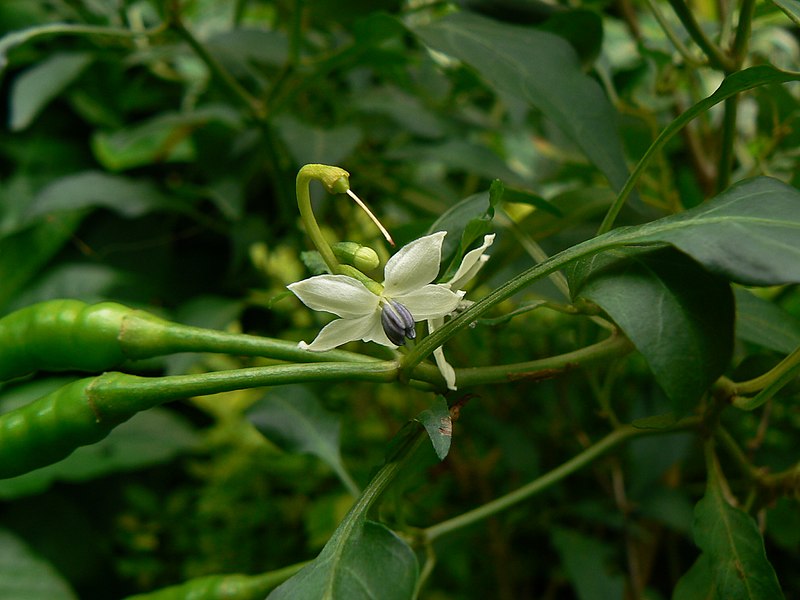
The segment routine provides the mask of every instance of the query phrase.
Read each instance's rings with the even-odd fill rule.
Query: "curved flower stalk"
[[[452,289],[458,290],[475,276],[489,258],[484,252],[493,244],[495,234],[484,235],[483,245],[469,252],[464,256],[460,265],[453,277],[448,281],[439,285]],[[446,360],[442,345],[434,350],[433,355],[439,369],[446,382],[448,389],[456,390],[456,377],[454,369]],[[442,326],[446,315],[427,319],[429,334]],[[462,310],[473,303],[467,300],[462,300],[456,310]]]
[[[314,310],[333,313],[339,317],[324,327],[310,344],[300,341],[299,347],[313,351],[325,351],[355,340],[371,341],[393,348],[404,344],[406,338],[413,339],[415,335],[414,323],[425,320],[442,320],[456,309],[462,301],[464,293],[450,285],[432,284],[440,269],[442,242],[447,232],[437,232],[411,242],[390,258],[385,267],[383,284],[342,274],[328,274],[315,276],[287,286],[305,305]]]

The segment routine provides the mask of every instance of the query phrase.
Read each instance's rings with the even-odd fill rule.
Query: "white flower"
[[[404,343],[406,337],[414,338],[414,322],[425,320],[441,321],[459,306],[463,293],[452,289],[451,285],[432,284],[440,268],[442,243],[447,232],[438,232],[411,242],[390,258],[385,267],[383,289],[379,294],[370,290],[361,281],[346,275],[320,275],[289,285],[289,289],[310,309],[332,313],[340,317],[324,327],[310,345],[300,341],[299,347],[313,351],[325,351],[355,340],[372,341],[393,348]]]
[[[459,267],[451,280],[439,285],[457,290],[475,276],[489,258],[484,252],[492,245],[495,234],[485,235],[483,245],[467,253],[463,258]],[[442,346],[433,351],[436,363],[446,382],[448,389],[456,390],[456,378],[454,369],[445,358]],[[444,324],[444,315],[427,319],[429,335]],[[458,308],[469,306],[470,301],[463,301]]]

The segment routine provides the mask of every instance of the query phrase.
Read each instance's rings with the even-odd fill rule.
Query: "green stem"
[[[745,410],[752,410],[762,405],[796,377],[800,374],[800,347],[798,347],[767,373],[748,381],[734,384],[734,389],[736,396],[733,404],[738,408]],[[757,392],[756,396],[749,398],[740,395]]]
[[[353,381],[388,382],[396,380],[398,373],[397,364],[391,360],[361,364],[347,363],[333,363],[294,365],[279,365],[194,374],[149,378],[114,372],[106,373],[95,378],[90,387],[90,393],[100,416],[106,407],[112,407],[114,411],[123,410],[140,411],[167,402],[195,396],[208,395],[243,389],[280,385],[292,383],[346,380]]]
[[[682,56],[687,66],[696,67],[702,66],[702,63],[692,55],[691,51],[685,46],[677,34],[671,26],[654,0],[645,0],[645,2],[667,37],[673,45],[678,53]]]
[[[738,96],[734,96],[725,100],[724,107],[724,114],[722,126],[721,142],[716,189],[717,193],[721,192],[726,189],[730,184],[731,176],[734,160],[734,147],[736,136],[736,127],[738,108]]]
[[[609,209],[598,231],[598,235],[609,231],[624,204],[644,171],[659,151],[665,146],[667,142],[687,124],[701,114],[717,104],[742,92],[767,83],[782,83],[799,79],[797,73],[771,71],[764,76],[760,72],[767,70],[762,67],[753,67],[728,76],[712,95],[698,102],[680,115],[667,126],[650,146],[636,166],[612,205]]]
[[[321,182],[329,193],[343,193],[349,189],[349,173],[337,167],[317,164],[307,164],[299,170],[296,181],[296,193],[299,211],[307,234],[319,252],[331,273],[336,274],[341,272],[340,266],[329,243],[325,240],[313,214],[310,195],[310,182],[315,179]]]
[[[717,425],[714,430],[715,439],[736,464],[739,470],[751,481],[760,481],[760,476],[758,471],[747,458],[731,434],[721,425]]]
[[[707,37],[684,0],[668,0],[673,9],[691,37],[707,56],[712,66],[727,73],[735,70],[735,66],[730,58],[715,44]]]
[[[740,68],[744,61],[748,48],[751,36],[752,22],[756,3],[755,0],[742,0],[742,2],[739,13],[737,28],[731,50],[734,64],[736,69]]]
[[[185,40],[207,67],[213,76],[217,79],[240,101],[247,107],[255,120],[259,122],[266,122],[267,118],[266,108],[262,102],[252,95],[234,78],[190,31],[183,24],[176,2],[172,4],[173,8],[170,16],[171,24],[180,36]]]
[[[627,354],[634,348],[631,342],[622,335],[613,335],[600,342],[571,352],[536,360],[512,364],[481,367],[456,369],[456,379],[460,390],[472,386],[523,380],[532,381],[548,379],[570,370],[583,367]],[[422,364],[416,367],[411,375],[413,379],[429,382],[435,384],[440,384],[444,381],[439,371],[434,365]]]
[[[657,430],[639,429],[632,426],[624,426],[612,432],[579,454],[549,472],[512,492],[497,498],[477,508],[427,528],[425,534],[428,540],[432,541],[442,536],[492,516],[521,502],[550,487],[591,463],[605,453],[635,437],[678,431],[694,428],[700,423],[698,418],[688,418],[669,428]]]
[[[184,325],[170,322],[155,328],[150,320],[138,319],[135,314],[124,320],[118,338],[124,354],[133,358],[143,358],[180,352],[208,352],[244,356],[255,356],[295,362],[330,362],[375,363],[378,359],[352,352],[333,350],[321,353],[300,349],[296,342],[243,334],[239,334]]]

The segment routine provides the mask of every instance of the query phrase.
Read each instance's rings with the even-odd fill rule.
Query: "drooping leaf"
[[[100,131],[92,137],[92,148],[97,159],[109,171],[120,171],[155,163],[189,162],[195,159],[195,148],[191,136],[194,131],[211,123],[218,123],[234,129],[240,125],[239,115],[228,107],[220,106],[208,106],[201,109],[178,113],[166,113],[140,123],[111,132]]]
[[[92,61],[92,55],[87,53],[57,53],[20,74],[14,81],[11,92],[9,126],[12,131],[20,131],[29,126],[48,103],[61,93],[71,82],[75,80]]]
[[[362,136],[361,130],[353,125],[346,125],[325,129],[308,125],[294,118],[286,116],[276,120],[276,126],[287,146],[296,164],[301,165],[309,163],[338,164],[344,162],[360,143]]]
[[[706,554],[701,554],[689,570],[681,577],[676,586],[673,593],[672,600],[715,600],[716,596],[711,571]]]
[[[24,542],[7,530],[0,528],[0,598],[19,600],[78,600],[68,584],[51,565],[35,554]]]
[[[707,558],[717,598],[755,600],[777,600],[784,597],[775,572],[766,555],[763,540],[756,524],[751,517],[741,510],[730,505],[725,498],[718,478],[712,474],[704,497],[696,504],[693,531],[695,541]]]
[[[612,553],[612,548],[606,544],[573,531],[557,529],[552,534],[552,541],[561,559],[570,582],[580,600],[604,600],[623,597],[624,581],[621,575],[610,573],[607,564]]]
[[[797,0],[772,0],[774,4],[780,8],[796,25],[800,26],[800,2]]]
[[[773,178],[759,177],[740,182],[711,200],[692,209],[636,227],[621,227],[586,243],[584,248],[605,247],[653,242],[670,243],[711,270],[737,282],[753,285],[773,285],[800,282],[800,191]]]
[[[449,452],[452,439],[452,421],[447,403],[444,397],[437,395],[434,400],[430,408],[421,412],[415,419],[424,427],[432,443],[435,451],[440,460],[444,460]]]
[[[600,306],[616,322],[646,359],[658,382],[670,399],[674,410],[679,416],[690,410],[707,389],[726,369],[732,356],[734,312],[733,296],[727,281],[709,273],[685,255],[671,247],[649,252],[622,250],[599,254],[577,262],[567,271],[573,295],[588,299]]]
[[[76,212],[49,215],[46,220],[0,239],[0,282],[0,313],[6,312],[6,305],[43,267],[68,241],[83,219],[83,215]]]
[[[36,222],[46,215],[60,212],[102,207],[112,210],[127,218],[139,217],[149,212],[161,210],[183,211],[185,207],[183,203],[164,194],[148,181],[130,179],[123,176],[94,171],[86,171],[58,179],[43,189],[31,202],[25,216],[29,222]]]
[[[336,600],[344,598],[351,600],[412,600],[420,567],[411,548],[393,532],[380,523],[365,520],[356,515],[346,518],[314,561],[289,580],[277,588],[268,596],[268,600]]]
[[[617,115],[598,83],[583,72],[577,54],[567,41],[552,33],[531,28],[505,24],[473,14],[462,12],[450,14],[432,23],[417,27],[413,30],[427,45],[461,60],[474,68],[497,90],[523,100],[538,108],[566,134],[607,177],[615,189],[621,189],[628,175],[616,122]]]
[[[775,304],[741,288],[736,288],[734,292],[737,312],[736,329],[736,334],[738,338],[787,355],[800,345],[800,322],[795,318]]]
[[[273,389],[263,398],[254,404],[247,412],[248,418],[262,434],[287,452],[312,454],[327,463],[347,486],[354,492],[356,488],[342,462],[340,451],[340,424],[339,417],[324,408],[316,397],[305,386],[293,385]]]

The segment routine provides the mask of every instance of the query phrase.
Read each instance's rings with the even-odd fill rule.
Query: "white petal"
[[[368,290],[362,283],[351,277],[343,275],[328,275],[315,276],[305,280],[291,284],[287,286],[305,305],[314,310],[329,312],[346,319],[351,319],[371,314],[379,304],[379,297]]]
[[[453,277],[448,283],[452,289],[459,289],[474,277],[489,257],[483,254],[493,242],[496,234],[489,234],[484,237],[483,245],[469,252],[464,256],[460,265]]]
[[[375,315],[373,314],[355,319],[336,319],[323,328],[311,344],[300,342],[299,346],[303,349],[320,352],[332,349],[351,341],[358,340],[371,333],[374,323]],[[380,327],[380,320],[378,315],[378,324]]]
[[[456,378],[455,371],[452,366],[448,363],[444,355],[443,348],[440,346],[433,351],[433,356],[449,390],[456,390]],[[444,318],[437,318],[427,320],[429,336],[437,329],[442,326],[444,322]]]
[[[361,339],[366,342],[370,342],[371,341],[392,348],[397,348],[397,346],[389,340],[383,328],[380,316],[380,310],[378,310],[372,322],[372,328],[363,335]]]
[[[444,285],[434,284],[429,284],[408,294],[394,297],[395,300],[403,304],[411,313],[416,321],[443,317],[454,311],[458,307],[464,292],[454,292]]]
[[[448,389],[453,390],[457,390],[456,381],[456,376],[454,368],[446,361],[444,354],[443,349],[443,347],[436,348],[433,353],[436,363],[447,385]]]
[[[391,297],[408,293],[432,282],[437,276],[440,266],[442,245],[446,232],[437,232],[411,242],[390,258],[386,265],[385,270],[384,295]]]

